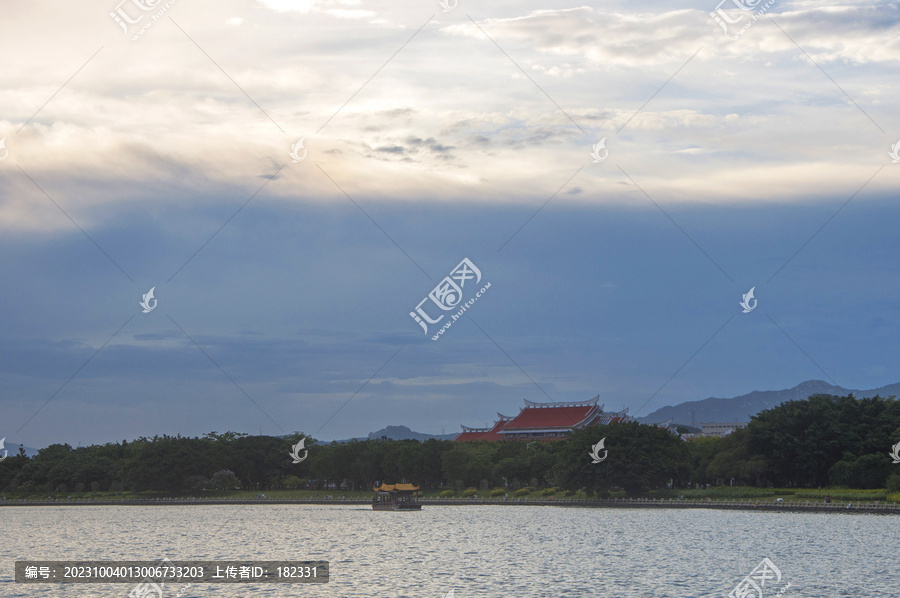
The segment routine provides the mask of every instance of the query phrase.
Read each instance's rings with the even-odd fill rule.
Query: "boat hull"
[[[377,504],[373,506],[373,510],[392,511],[402,511],[421,510],[421,505],[417,504],[408,504],[404,505],[392,504]]]

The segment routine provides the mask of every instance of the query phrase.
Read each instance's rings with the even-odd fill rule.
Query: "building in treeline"
[[[745,422],[721,423],[715,422],[700,422],[701,429],[700,436],[724,436],[738,429],[744,428],[749,424]]]
[[[682,437],[684,439],[683,435],[680,434],[677,429],[677,425],[673,424],[674,418],[670,418],[670,419],[664,422],[654,424],[657,428],[666,430],[671,434]]]
[[[588,401],[557,403],[538,403],[525,400],[525,405],[516,416],[505,416],[498,413],[498,418],[491,428],[473,428],[462,426],[462,433],[456,437],[454,441],[554,440],[563,438],[574,430],[597,425],[605,425],[610,423],[635,420],[627,414],[628,409],[618,412],[604,412],[604,405],[598,405],[599,396]]]

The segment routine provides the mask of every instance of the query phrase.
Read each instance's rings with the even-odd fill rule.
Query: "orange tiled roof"
[[[517,429],[538,429],[564,427],[569,428],[582,421],[589,415],[593,408],[589,406],[583,407],[563,407],[551,409],[540,409],[526,408],[512,421],[505,426],[504,430],[509,431]]]
[[[506,424],[503,429],[504,433],[520,430],[563,428],[569,429],[581,423],[602,410],[597,405],[597,398],[590,401],[571,403],[537,403],[526,401],[526,405],[514,419]]]
[[[526,400],[525,405],[515,417],[504,416],[498,413],[499,418],[492,428],[470,428],[462,426],[463,432],[456,437],[454,441],[496,441],[512,438],[532,437],[541,440],[554,440],[560,437],[557,433],[563,433],[589,426],[632,420],[627,415],[628,408],[618,413],[605,413],[598,397],[585,401],[558,403],[539,403]],[[544,438],[543,433],[551,433]]]
[[[456,441],[474,441],[478,440],[491,441],[498,441],[503,439],[499,432],[508,422],[512,418],[508,418],[501,416],[501,419],[496,422],[492,428],[484,428],[480,429],[463,427],[463,432],[454,439]]]
[[[412,484],[404,483],[389,485],[391,484],[383,484],[380,486],[373,487],[373,490],[378,491],[386,492],[397,491],[415,491],[421,488]]]

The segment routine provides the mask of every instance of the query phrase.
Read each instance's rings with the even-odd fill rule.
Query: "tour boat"
[[[404,510],[421,510],[421,506],[418,501],[418,492],[420,488],[411,484],[383,484],[372,488],[376,493],[372,500],[372,504],[373,510],[389,510],[393,511]]]

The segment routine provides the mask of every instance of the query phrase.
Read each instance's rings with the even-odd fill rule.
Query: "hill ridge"
[[[869,398],[877,395],[884,397],[900,395],[900,382],[868,390],[847,389],[821,380],[806,380],[789,389],[754,391],[731,398],[710,397],[706,399],[685,402],[675,405],[663,407],[643,417],[637,419],[644,423],[660,423],[672,418],[675,424],[691,425],[693,420],[698,426],[700,422],[747,422],[753,415],[792,400],[804,400],[815,394],[828,394],[844,396],[851,393],[858,398]]]

